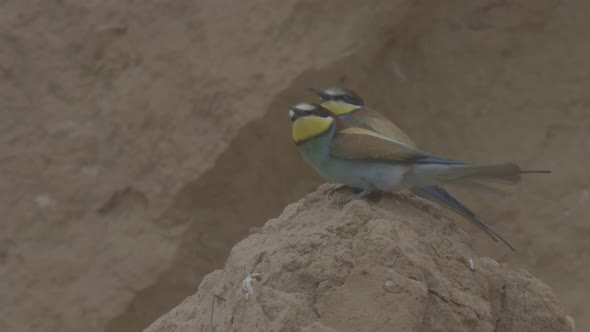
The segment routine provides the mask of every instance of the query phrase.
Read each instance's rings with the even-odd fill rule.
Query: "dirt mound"
[[[195,331],[209,331],[212,321],[216,331],[517,331],[573,331],[573,320],[565,315],[548,286],[523,270],[516,270],[485,257],[479,257],[467,246],[468,236],[449,219],[443,216],[441,209],[417,198],[402,199],[388,196],[378,205],[361,201],[352,202],[341,211],[327,197],[327,191],[333,187],[324,184],[318,191],[287,207],[281,216],[268,222],[234,247],[224,268],[205,277],[196,295],[190,297],[146,330],[150,332]],[[255,279],[243,281],[249,275]]]

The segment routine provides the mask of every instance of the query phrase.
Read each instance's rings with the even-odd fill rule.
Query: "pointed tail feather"
[[[414,187],[412,190],[416,195],[420,197],[436,203],[463,216],[473,223],[486,233],[491,238],[496,242],[501,241],[505,243],[508,247],[514,251],[516,251],[504,238],[497,233],[486,223],[475,214],[464,206],[456,199],[442,186],[426,186],[424,187]]]
[[[451,185],[456,185],[472,189],[484,191],[494,194],[498,196],[504,197],[505,195],[504,191],[498,188],[491,186],[489,179],[484,178],[470,177],[465,178],[461,178],[453,181],[448,184]],[[519,172],[522,174],[547,174],[552,172],[547,170],[527,170]]]
[[[520,181],[522,171],[518,165],[513,163],[507,163],[503,164],[481,165],[457,165],[449,166],[446,170],[439,172],[438,179],[443,182],[467,179],[490,180],[498,180],[513,183]]]
[[[548,170],[521,170],[517,164],[513,163],[506,163],[502,164],[480,165],[455,165],[449,166],[447,170],[442,172],[441,176],[438,177],[443,181],[454,180],[498,180],[515,183],[521,180],[521,174],[547,174],[552,172]]]
[[[520,174],[547,174],[552,173],[551,170],[525,170],[520,172],[522,173]]]

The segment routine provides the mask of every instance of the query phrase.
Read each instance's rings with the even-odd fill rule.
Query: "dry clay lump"
[[[548,286],[523,270],[516,270],[486,257],[477,257],[468,244],[469,238],[442,209],[417,198],[397,198],[387,195],[378,204],[362,201],[354,201],[341,210],[325,195],[333,186],[325,185],[300,201],[288,206],[280,217],[268,221],[262,228],[253,230],[249,236],[234,247],[224,268],[206,276],[197,292],[149,327],[148,332],[195,331],[210,331],[212,322],[215,331],[516,331],[574,331],[574,320],[567,316]],[[243,281],[255,273],[261,273],[250,280]]]

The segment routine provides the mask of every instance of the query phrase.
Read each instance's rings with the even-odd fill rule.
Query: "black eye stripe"
[[[340,95],[342,96],[337,96],[333,98],[333,100],[337,100],[345,102],[351,104],[361,106],[364,104],[362,99],[360,97],[349,95]]]

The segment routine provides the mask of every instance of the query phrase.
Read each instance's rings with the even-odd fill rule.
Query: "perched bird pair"
[[[292,121],[292,132],[293,138],[304,160],[325,180],[343,185],[330,192],[330,196],[336,191],[350,187],[361,191],[357,194],[338,202],[341,207],[352,200],[361,199],[374,192],[397,192],[404,189],[410,190],[418,196],[434,202],[462,215],[479,227],[495,241],[501,240],[514,251],[513,247],[475,214],[464,206],[445,189],[444,185],[448,183],[481,184],[480,182],[491,180],[513,183],[519,182],[522,173],[549,173],[549,171],[522,171],[518,165],[513,163],[478,165],[442,158],[417,149],[415,144],[403,131],[381,114],[367,107],[361,97],[352,91],[339,88],[330,88],[325,90],[309,89],[320,97],[321,101],[320,105],[301,103],[289,107],[289,114]]]

